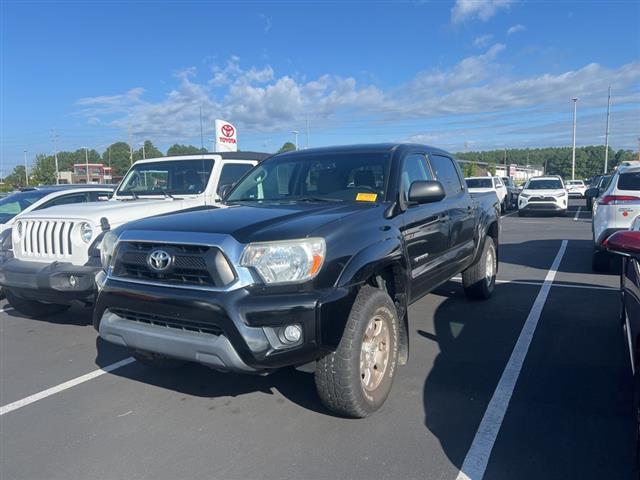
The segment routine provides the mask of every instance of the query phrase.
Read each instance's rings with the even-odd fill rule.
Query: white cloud
[[[524,25],[520,24],[518,24],[511,26],[507,31],[507,35],[509,35],[526,30],[526,28]]]
[[[593,62],[575,70],[526,76],[514,74],[510,66],[499,62],[506,45],[496,43],[480,54],[469,56],[446,68],[424,70],[394,86],[383,89],[374,84],[362,85],[354,78],[328,74],[311,79],[303,79],[290,75],[279,75],[268,65],[243,68],[238,57],[232,57],[222,66],[214,68],[209,78],[199,79],[194,68],[176,73],[177,85],[159,101],[145,100],[143,88],[133,88],[123,94],[85,98],[76,102],[81,112],[90,122],[124,129],[131,128],[133,134],[155,139],[173,141],[197,137],[199,133],[199,114],[201,106],[206,124],[210,125],[216,117],[237,123],[242,133],[283,132],[302,124],[308,116],[316,129],[343,128],[347,132],[357,124],[385,125],[385,132],[404,132],[404,136],[388,140],[410,137],[405,123],[437,122],[440,130],[418,131],[415,135],[433,135],[437,137],[415,137],[424,141],[433,138],[446,145],[448,131],[456,132],[455,139],[473,140],[474,128],[486,128],[489,115],[500,125],[499,132],[524,138],[529,135],[516,129],[543,123],[538,117],[549,118],[570,113],[572,95],[580,98],[579,109],[585,114],[591,109],[603,109],[606,105],[606,92],[609,84],[614,85],[614,105],[618,108],[638,108],[640,101],[640,60],[611,69]],[[617,136],[629,135],[640,127],[638,120],[634,131],[630,120],[619,126]]]
[[[492,34],[487,34],[478,37],[474,39],[473,45],[478,48],[483,48],[487,46],[490,43],[493,36]]]
[[[517,0],[456,0],[455,4],[451,11],[451,19],[454,24],[477,18],[483,21],[486,21],[492,17],[501,9],[507,8]]]

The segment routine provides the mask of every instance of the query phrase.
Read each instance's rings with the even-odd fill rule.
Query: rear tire
[[[187,362],[183,360],[167,357],[163,355],[137,350],[133,352],[133,357],[139,362],[150,367],[160,369],[167,369],[178,368],[186,364]]]
[[[18,312],[28,317],[37,318],[52,316],[63,312],[69,309],[71,305],[66,305],[38,302],[40,301],[26,299],[17,295],[5,287],[3,290],[9,304]]]
[[[474,264],[462,273],[462,277],[464,290],[467,297],[474,300],[485,300],[491,297],[495,284],[497,268],[497,258],[495,246],[492,238],[488,236],[485,239],[482,254]]]
[[[342,416],[354,418],[364,418],[379,409],[384,403],[390,392],[398,361],[399,333],[399,321],[394,303],[385,291],[368,285],[361,288],[351,309],[340,344],[336,350],[317,361],[315,375],[315,381],[318,394],[322,402],[329,410]]]
[[[610,269],[610,257],[607,252],[604,252],[594,249],[592,256],[592,270],[598,272],[608,272]]]

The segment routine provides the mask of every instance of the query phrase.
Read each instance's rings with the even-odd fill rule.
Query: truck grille
[[[206,246],[170,244],[158,244],[142,242],[124,242],[118,247],[112,275],[117,278],[182,286],[212,287],[219,288],[229,284],[235,279],[234,271],[219,248]],[[151,268],[148,261],[149,255],[158,248],[170,254],[171,260],[171,266],[165,271],[159,272]]]
[[[548,197],[540,196],[538,197],[531,197],[529,200],[529,202],[555,202],[557,198],[553,197]]]
[[[24,254],[30,256],[58,258],[56,257],[67,257],[73,254],[72,238],[71,237],[75,222],[65,221],[28,220],[23,222],[23,235],[21,241],[21,249]]]
[[[215,324],[158,315],[138,312],[122,309],[110,309],[111,312],[121,318],[133,322],[170,328],[201,333],[209,334],[217,336],[223,335],[223,331],[219,326]]]

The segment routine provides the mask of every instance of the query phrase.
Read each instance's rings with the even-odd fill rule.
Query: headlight
[[[310,238],[297,240],[257,243],[249,244],[245,249],[240,260],[241,266],[254,268],[266,284],[302,282],[314,278],[320,270],[324,261],[326,248],[324,238]]]
[[[99,246],[100,252],[101,263],[104,270],[108,270],[111,263],[112,258],[114,251],[116,245],[118,240],[118,235],[111,231],[107,231],[103,237]]]
[[[524,193],[520,193],[519,196],[521,198],[525,198],[525,199],[530,197],[530,194]]]
[[[80,235],[81,239],[86,243],[88,243],[91,241],[93,234],[93,229],[91,225],[87,222],[82,222],[79,227]]]
[[[20,221],[19,220],[16,224],[16,230],[15,228],[16,234],[16,238],[18,241],[22,238],[23,232],[23,223]]]

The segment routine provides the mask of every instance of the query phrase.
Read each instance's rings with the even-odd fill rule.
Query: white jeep
[[[127,173],[109,201],[87,203],[80,205],[65,205],[28,213],[17,217],[12,233],[13,258],[0,265],[0,281],[9,302],[16,310],[28,316],[43,316],[65,311],[75,300],[91,305],[96,293],[95,276],[100,270],[100,242],[105,232],[131,221],[153,216],[186,210],[215,206],[219,202],[224,191],[268,155],[254,152],[223,152],[219,153],[147,159],[136,162]]]

